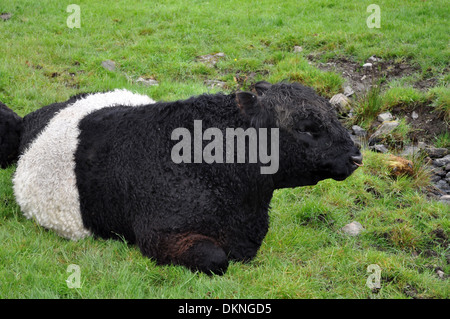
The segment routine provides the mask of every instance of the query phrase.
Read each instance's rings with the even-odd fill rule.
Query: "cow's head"
[[[352,174],[362,163],[362,156],[346,130],[337,119],[336,112],[327,100],[317,95],[311,88],[305,87],[297,83],[290,84],[286,83],[272,84],[265,82],[257,82],[253,93],[247,92],[238,92],[236,96],[237,104],[256,127],[279,127],[279,170],[274,176],[274,181],[277,188],[313,185],[321,180],[329,178],[337,180],[343,180]]]

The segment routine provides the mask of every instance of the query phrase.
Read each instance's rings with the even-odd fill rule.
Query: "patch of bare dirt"
[[[340,74],[346,81],[348,86],[350,86],[356,94],[366,92],[373,84],[383,84],[388,82],[393,79],[398,79],[415,74],[421,71],[419,67],[410,63],[407,61],[397,62],[393,60],[386,60],[376,56],[370,57],[363,65],[354,61],[347,57],[336,57],[331,59],[326,63],[318,61],[319,57],[313,54],[309,54],[308,59],[321,70],[334,72]],[[425,90],[437,85],[437,78],[431,76],[427,78],[418,80],[412,86],[418,89]]]
[[[367,59],[363,65],[355,61],[348,57],[334,57],[330,59],[325,63],[319,61],[320,56],[315,54],[309,54],[308,59],[321,70],[335,72],[341,75],[346,81],[343,87],[349,86],[356,95],[364,94],[374,85],[378,85],[382,87],[394,79],[398,79],[416,74],[422,70],[419,67],[407,61],[397,62],[393,60],[383,59],[377,56],[373,56]],[[443,115],[436,112],[429,102],[417,103],[408,106],[402,105],[397,106],[390,112],[397,118],[405,118],[412,129],[409,135],[411,142],[415,143],[422,141],[431,144],[435,143],[435,137],[448,131],[448,124],[445,120]],[[418,80],[413,85],[416,89],[425,90],[436,86],[438,82],[437,78],[430,75],[430,77]],[[374,121],[372,128],[378,127],[381,123]]]
[[[422,141],[432,145],[435,141],[435,137],[445,133],[448,129],[448,125],[445,120],[443,115],[435,112],[433,107],[428,104],[419,104],[421,105],[407,106],[409,107],[401,106],[394,107],[394,108],[391,112],[396,118],[405,118],[407,123],[410,125],[411,129],[409,136],[412,142],[415,143]]]

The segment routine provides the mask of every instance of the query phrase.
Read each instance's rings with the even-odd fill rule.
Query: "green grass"
[[[449,52],[447,32],[449,24],[447,17],[450,10],[444,1],[409,2],[405,5],[394,1],[380,1],[382,25],[380,29],[369,29],[366,24],[367,15],[366,8],[371,2],[333,1],[284,1],[282,6],[272,1],[259,2],[223,1],[164,1],[156,2],[124,1],[92,3],[88,1],[79,1],[81,12],[81,28],[69,29],[66,24],[68,1],[41,1],[5,1],[0,6],[1,12],[12,12],[12,18],[0,24],[2,36],[0,75],[0,98],[23,115],[49,102],[63,99],[77,92],[126,87],[147,93],[158,99],[169,99],[185,97],[205,91],[204,79],[224,79],[232,90],[238,86],[234,79],[237,73],[256,73],[255,80],[262,79],[276,81],[284,79],[300,81],[316,88],[327,97],[339,92],[342,81],[337,75],[319,71],[309,65],[306,56],[311,53],[322,54],[322,60],[341,55],[348,56],[361,63],[374,54],[385,59],[405,60],[420,68],[418,72],[437,77],[441,86],[448,86],[448,72],[443,71],[448,66]],[[216,68],[205,67],[195,56],[223,51],[227,56],[219,61]],[[129,81],[140,76],[152,76],[160,82],[159,88],[142,88]],[[99,64],[106,59],[113,59],[118,66],[115,72],[105,71]],[[305,49],[299,54],[293,53],[293,45],[300,45]]]
[[[388,109],[392,106],[427,101],[438,111],[448,112],[449,76],[448,18],[450,9],[445,1],[379,1],[382,17],[380,29],[367,29],[366,22],[368,1],[215,1],[105,1],[99,2],[77,1],[81,8],[81,29],[69,29],[66,25],[68,1],[7,1],[0,3],[0,12],[12,12],[12,19],[0,22],[1,45],[0,50],[0,99],[22,116],[47,104],[65,99],[78,92],[125,88],[147,94],[157,100],[171,100],[211,91],[203,82],[207,79],[217,79],[227,82],[227,91],[245,88],[258,80],[278,81],[286,80],[303,82],[328,97],[341,91],[344,81],[340,74],[320,71],[308,62],[307,55],[314,54],[324,62],[335,56],[346,56],[361,63],[374,54],[383,58],[403,60],[418,67],[416,78],[436,77],[437,86],[424,93],[394,81],[387,90],[373,95],[361,109],[361,122],[376,114],[373,108]],[[384,155],[365,151],[365,165],[344,182],[325,180],[315,186],[276,191],[272,202],[270,229],[256,258],[248,264],[232,263],[226,275],[209,277],[177,266],[156,266],[154,261],[144,258],[136,247],[119,241],[86,239],[76,242],[68,241],[24,218],[14,199],[11,180],[14,166],[0,173],[0,298],[412,298],[449,298],[448,279],[438,279],[436,268],[450,274],[448,242],[450,235],[449,206],[426,198],[423,189],[429,184],[426,173],[395,179],[389,177]],[[381,266],[381,289],[373,291],[366,286],[367,268],[371,263]],[[79,265],[81,270],[81,289],[69,289],[66,283],[69,264]],[[340,232],[341,227],[355,219],[366,229],[359,237],[350,237]],[[195,57],[216,52],[227,54],[213,67],[206,66]],[[134,82],[140,76],[156,78],[160,86],[145,87]],[[107,71],[100,66],[106,58],[116,61],[116,71]],[[301,53],[293,53],[294,44],[304,47]],[[448,136],[437,137],[442,145],[448,142]]]
[[[433,100],[433,105],[435,110],[443,115],[446,120],[446,121],[450,123],[450,91],[448,87],[441,86],[439,87],[435,87],[429,90],[428,95],[429,98]]]
[[[0,221],[1,233],[0,297],[5,298],[369,298],[405,298],[404,290],[408,286],[416,288],[419,298],[450,298],[445,281],[437,277],[434,270],[439,266],[447,275],[450,270],[447,260],[448,248],[439,236],[450,236],[449,229],[448,208],[445,204],[427,201],[420,191],[414,189],[414,180],[407,177],[393,179],[389,177],[383,155],[366,151],[364,155],[366,164],[347,180],[339,183],[329,180],[322,181],[317,186],[276,191],[272,202],[270,230],[256,258],[248,264],[232,263],[226,275],[222,277],[193,273],[180,266],[156,266],[154,262],[142,256],[137,248],[120,241],[86,239],[76,242],[68,241],[24,218],[14,201],[9,178],[14,169],[9,169],[1,175],[2,216]],[[367,266],[374,263],[381,267],[381,289],[375,293],[366,287]],[[70,289],[65,282],[68,278],[67,267],[71,264],[79,265],[81,270],[81,289]],[[349,237],[339,230],[353,220],[359,221],[366,230],[358,237]]]
[[[449,87],[443,86],[437,86],[432,88],[425,92],[414,88],[410,86],[405,86],[394,79],[386,89],[382,90],[379,84],[373,86],[366,92],[353,101],[354,113],[353,123],[359,123],[364,127],[368,128],[373,121],[376,120],[378,114],[388,111],[392,111],[394,108],[407,110],[417,107],[425,106],[428,110],[441,116],[448,123],[450,123],[450,91]]]
[[[376,119],[377,115],[387,110],[387,105],[383,103],[383,98],[381,95],[381,89],[379,85],[374,85],[354,102],[354,109],[355,115],[353,119],[351,119],[355,124],[360,123],[364,127],[369,127],[372,122]]]
[[[437,147],[446,148],[450,148],[450,132],[445,132],[437,136],[435,136],[435,146]]]

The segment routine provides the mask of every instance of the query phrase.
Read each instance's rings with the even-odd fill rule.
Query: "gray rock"
[[[447,148],[443,148],[427,147],[425,150],[429,157],[432,158],[440,158],[446,156],[448,153],[449,155],[449,150]]]
[[[435,186],[440,190],[446,193],[446,192],[450,192],[450,186],[446,181],[441,179],[437,182],[436,182]]]
[[[348,118],[353,118],[354,117],[353,110],[354,112],[353,108],[351,109],[350,110],[348,114],[347,113]]]
[[[442,270],[438,269],[437,268],[436,273],[438,277],[438,278],[443,279],[445,279],[445,274]]]
[[[439,200],[440,202],[444,202],[445,203],[450,204],[450,195],[444,195],[440,197]]]
[[[371,145],[378,140],[379,137],[387,134],[394,130],[399,124],[399,122],[397,121],[384,121],[374,133],[370,136],[369,141],[369,145]]]
[[[219,52],[219,53],[197,56],[197,60],[206,64],[212,67],[214,67],[220,58],[222,58],[226,56],[223,52]]]
[[[300,46],[294,46],[294,53],[299,53],[303,51],[303,48]]]
[[[439,167],[443,166],[446,167],[449,163],[450,165],[450,155],[446,155],[446,156],[441,158],[437,158],[433,160],[433,165]]]
[[[391,113],[389,112],[385,112],[380,114],[379,114],[377,118],[378,121],[381,122],[388,121],[392,121],[393,119],[393,117]]]
[[[344,94],[340,93],[335,95],[330,99],[330,103],[334,106],[335,106],[338,112],[341,113],[347,113],[350,109],[350,101]]]
[[[158,81],[157,81],[153,79],[148,79],[141,77],[140,77],[135,81],[138,83],[142,84],[146,86],[157,86],[159,85]]]
[[[450,171],[450,163],[446,165],[445,168],[446,171]]]
[[[442,177],[446,176],[446,173],[443,167],[437,167],[433,169],[432,172],[434,175],[438,175],[438,176]]]
[[[419,116],[414,110],[411,114],[411,118],[414,120],[416,120]]]
[[[420,149],[424,149],[429,146],[424,142],[418,142],[417,147]]]
[[[111,60],[104,60],[106,61],[102,61],[101,66],[102,64],[102,67],[110,71],[114,71],[116,67],[115,62]]]
[[[345,86],[344,89],[344,95],[348,97],[354,94],[354,90],[349,86]]]
[[[367,59],[369,60],[367,61],[373,62],[377,62],[382,60],[382,59],[374,55],[373,55]]]
[[[351,236],[356,236],[360,234],[364,229],[362,225],[358,222],[356,221],[354,221],[350,223],[341,228],[341,231]]]
[[[368,69],[372,68],[373,64],[371,63],[365,63],[364,65],[363,63],[363,68]]]
[[[442,179],[442,177],[438,175],[433,175],[430,177],[430,181],[434,184],[435,184]]]
[[[206,85],[211,89],[216,87],[219,88],[224,88],[226,87],[227,83],[219,80],[205,80],[204,83]]]
[[[366,130],[365,130],[359,126],[357,125],[353,125],[352,127],[352,131],[354,135],[362,137],[365,137],[367,134]]]
[[[368,149],[375,151],[379,153],[387,153],[388,151],[388,149],[382,144],[377,144],[373,146],[368,147],[370,148]]]

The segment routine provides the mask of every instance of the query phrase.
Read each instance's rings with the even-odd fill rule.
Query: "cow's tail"
[[[16,162],[18,158],[19,152],[19,148],[21,136],[23,129],[23,119],[19,116],[13,111],[4,104],[0,102],[0,165],[3,169]]]

